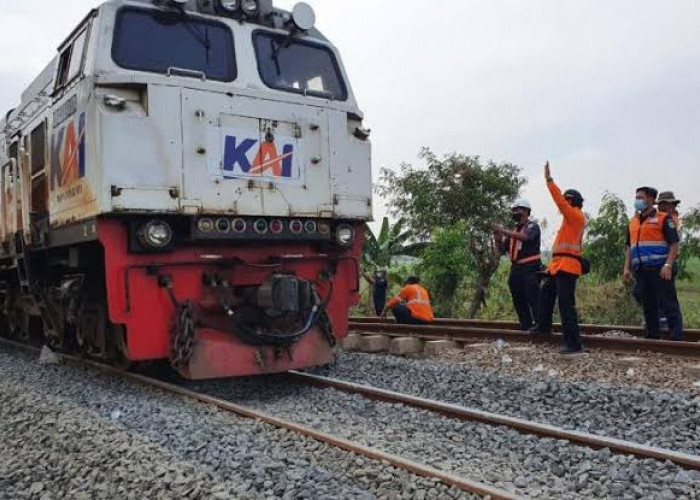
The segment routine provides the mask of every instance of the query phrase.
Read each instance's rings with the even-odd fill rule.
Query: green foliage
[[[693,276],[691,263],[697,263],[700,256],[700,208],[696,207],[683,215],[681,226],[679,230],[681,238],[681,246],[678,261],[678,278],[681,280],[690,280]]]
[[[629,222],[627,211],[624,201],[616,195],[606,192],[603,197],[597,217],[592,219],[587,226],[587,233],[585,245],[585,256],[591,260],[594,273],[607,280],[614,280],[620,276],[624,266],[626,241]]]
[[[496,248],[491,229],[493,224],[504,222],[512,203],[525,183],[519,167],[509,163],[482,162],[479,157],[454,154],[439,158],[429,149],[423,149],[418,157],[426,163],[426,168],[416,168],[404,162],[397,171],[389,169],[382,169],[379,193],[388,200],[393,214],[405,217],[409,228],[422,238],[429,239],[437,228],[454,228],[461,224],[466,230],[466,247],[475,271],[472,296],[468,316],[474,317],[485,301],[490,280],[500,261],[500,250]]]
[[[630,325],[641,325],[643,320],[641,309],[631,296],[628,287],[623,284],[621,280],[607,281],[599,276],[591,275],[579,281],[577,289],[577,306],[581,323],[588,323]],[[502,266],[492,282],[490,293],[490,300],[479,316],[481,319],[518,321],[513,307],[507,283],[509,271],[508,266]],[[558,313],[555,308],[555,320],[558,321]]]
[[[643,319],[642,310],[632,297],[628,286],[623,283],[619,276],[614,280],[606,280],[598,276],[593,275],[579,281],[577,297],[577,307],[581,323],[588,323],[641,326]]]
[[[417,266],[417,270],[424,284],[430,292],[436,313],[440,316],[452,317],[455,311],[458,289],[473,272],[475,266],[472,255],[467,250],[466,238],[468,231],[462,222],[452,227],[434,230],[431,242],[424,251],[422,255],[422,262]]]
[[[510,271],[510,264],[504,262],[495,273],[491,283],[488,294],[488,298],[486,306],[480,311],[479,316],[481,319],[492,320],[512,320],[517,321],[517,316],[515,312],[508,284],[508,279]]]
[[[389,220],[386,216],[383,221],[379,235],[376,235],[368,228],[365,234],[365,239],[363,257],[363,268],[367,271],[382,268],[389,268],[395,258],[403,256],[414,256],[424,248],[424,244],[416,243],[410,244],[409,241],[412,237],[412,232],[406,229],[405,219],[401,218],[394,225],[390,224]]]

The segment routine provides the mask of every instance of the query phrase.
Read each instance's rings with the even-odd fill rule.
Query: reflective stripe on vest
[[[636,266],[645,265],[656,267],[661,266],[668,260],[669,245],[666,239],[663,228],[667,218],[667,214],[659,213],[648,217],[642,221],[636,216],[631,220],[629,230],[630,236],[632,259],[632,264]]]
[[[582,245],[578,244],[566,243],[560,243],[553,247],[553,253],[568,253],[566,252],[575,253],[580,253],[582,250]]]
[[[421,297],[422,294],[423,296],[423,292],[420,288],[416,288],[414,289],[417,293],[417,297],[411,299],[407,301],[408,306],[409,305],[414,304],[425,304],[429,305],[430,303],[426,296],[426,298]]]
[[[513,262],[516,264],[526,264],[541,261],[541,254],[540,254],[532,256],[515,261]]]

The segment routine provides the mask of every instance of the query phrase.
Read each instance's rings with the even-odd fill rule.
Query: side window
[[[40,215],[45,214],[48,210],[48,193],[46,179],[46,153],[47,149],[46,140],[46,122],[44,121],[31,132],[31,212]]]
[[[33,175],[43,170],[45,164],[46,142],[46,129],[45,122],[43,122],[31,132],[31,173]]]
[[[71,55],[67,81],[71,81],[81,73],[83,64],[83,59],[87,37],[87,29],[85,29],[75,40],[72,45]]]
[[[63,52],[60,57],[58,70],[56,83],[55,88],[58,89],[62,87],[67,81],[68,71],[70,60],[72,46],[68,46]]]
[[[19,142],[15,141],[10,145],[9,150],[9,157],[18,160],[19,146]]]
[[[60,56],[59,61],[55,89],[58,90],[82,74],[83,64],[89,29],[89,25],[84,28],[70,44],[64,48]]]

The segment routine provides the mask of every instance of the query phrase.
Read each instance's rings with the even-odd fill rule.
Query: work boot
[[[565,347],[560,348],[560,353],[561,355],[570,356],[584,354],[587,352],[582,348],[574,349],[567,346],[563,346]]]
[[[543,331],[537,323],[536,325],[529,329],[528,330],[528,331],[532,336],[537,337],[548,337],[552,336],[551,331]]]

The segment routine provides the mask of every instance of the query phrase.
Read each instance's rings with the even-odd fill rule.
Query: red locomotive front
[[[167,361],[184,376],[197,379],[279,372],[330,363],[334,344],[347,334],[347,312],[358,301],[359,264],[365,224],[372,216],[370,138],[336,48],[316,29],[312,8],[301,2],[291,13],[273,7],[271,0],[224,1],[174,0],[110,0],[91,11],[59,48],[59,53],[23,94],[21,104],[0,123],[0,236],[0,296],[5,335],[44,342],[57,349],[72,350],[120,364]]]

